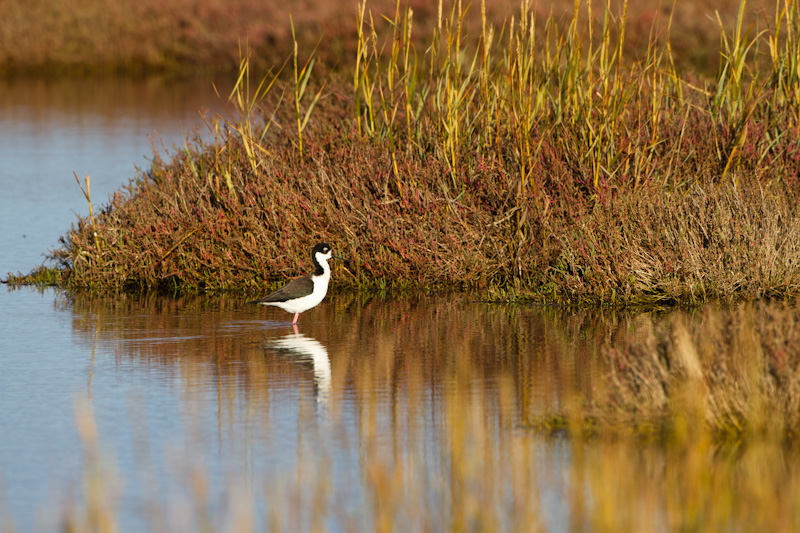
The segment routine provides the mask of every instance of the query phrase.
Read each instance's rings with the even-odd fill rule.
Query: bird
[[[326,295],[331,275],[330,267],[327,261],[331,259],[343,259],[334,255],[330,246],[323,242],[317,244],[312,248],[311,255],[315,270],[307,275],[293,280],[283,287],[268,295],[247,303],[275,306],[294,314],[292,324],[296,326],[300,314],[318,305]]]

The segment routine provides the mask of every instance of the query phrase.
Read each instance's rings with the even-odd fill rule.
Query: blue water
[[[153,153],[152,142],[160,150],[183,145],[184,132],[205,127],[201,116],[223,111],[224,103],[215,95],[211,79],[170,82],[158,80],[92,79],[22,80],[0,80],[0,213],[0,278],[11,272],[27,272],[44,262],[44,253],[58,246],[58,238],[67,232],[79,215],[88,215],[88,205],[73,175],[90,176],[92,200],[96,210],[117,190],[136,175],[136,166],[146,167]],[[75,338],[74,316],[65,296],[55,289],[14,289],[0,288],[0,433],[0,510],[4,509],[3,497],[18,529],[53,529],[60,518],[52,507],[61,499],[75,496],[76,482],[81,480],[82,450],[76,431],[74,402],[79,398],[92,395],[99,425],[123,465],[131,454],[128,424],[113,423],[128,420],[131,397],[143,398],[143,419],[147,420],[148,430],[160,436],[154,444],[181,430],[172,387],[157,387],[113,358],[105,351]]]

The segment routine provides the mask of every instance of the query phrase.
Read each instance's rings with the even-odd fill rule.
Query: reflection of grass
[[[569,496],[577,510],[574,530],[611,531],[793,531],[798,527],[797,506],[800,499],[800,473],[797,469],[797,450],[774,441],[760,442],[745,445],[717,446],[701,435],[692,439],[664,447],[623,441],[605,441],[594,443],[590,446],[580,443],[575,446],[575,463],[570,470],[570,481],[584,490],[571,490]]]
[[[227,337],[192,334],[208,330],[235,305],[229,300],[188,299],[178,302],[149,297],[142,303],[123,298],[110,307],[94,296],[75,297],[76,335],[102,342],[175,329],[182,345],[126,342],[142,352],[127,352],[120,357],[144,358],[142,367],[182,373],[175,386],[203,391],[217,385],[224,440],[240,437],[257,441],[271,429],[268,413],[281,403],[280,386],[301,392],[298,426],[307,430],[296,442],[297,463],[273,477],[258,471],[231,472],[223,487],[213,487],[209,465],[194,460],[183,445],[162,474],[177,491],[146,502],[146,522],[153,530],[166,530],[180,517],[188,530],[252,529],[250,524],[265,522],[278,531],[305,528],[387,531],[465,530],[542,531],[555,514],[552,497],[565,504],[562,527],[575,531],[745,530],[786,531],[796,530],[800,497],[800,458],[790,436],[796,433],[798,410],[793,406],[798,312],[787,304],[765,304],[669,314],[564,313],[550,308],[536,311],[476,305],[467,298],[439,299],[415,298],[355,303],[350,295],[331,302],[338,310],[311,328],[330,348],[332,375],[330,434],[319,428],[314,399],[308,398],[295,364],[263,351],[263,327]],[[84,502],[65,515],[76,530],[124,528],[117,514],[127,486],[99,456],[100,448],[89,408],[78,404],[78,428],[85,447]],[[546,412],[561,415],[567,428],[554,436],[528,428]],[[742,432],[729,432],[723,399],[743,411]],[[337,446],[353,451],[353,471],[341,469]],[[589,414],[597,420],[593,436],[580,436],[578,425]],[[248,431],[238,433],[234,404],[247,413]],[[150,472],[152,458],[143,457],[140,472]],[[187,430],[188,449],[192,451],[194,435]],[[94,331],[105,323],[119,330]],[[197,312],[175,313],[176,305]]]
[[[169,469],[170,485],[183,488],[183,495],[168,494],[164,500],[148,502],[145,522],[158,531],[178,522],[188,530],[253,530],[254,524],[267,522],[274,531],[294,531],[311,527],[320,531],[333,529],[330,524],[341,524],[347,529],[378,531],[414,530],[505,531],[542,531],[557,512],[542,500],[543,493],[562,498],[567,522],[560,525],[576,531],[739,530],[794,531],[799,525],[796,512],[800,491],[796,451],[773,441],[759,441],[743,445],[715,445],[702,430],[697,435],[665,446],[602,438],[594,441],[542,442],[509,428],[493,429],[496,421],[489,398],[477,396],[459,385],[441,398],[443,414],[435,434],[406,434],[401,427],[388,428],[394,435],[373,435],[362,429],[358,443],[363,452],[357,477],[363,496],[361,502],[342,501],[342,480],[331,478],[332,455],[321,449],[303,449],[297,470],[275,478],[264,478],[250,472],[227,478],[227,486],[210,490],[206,464]],[[117,498],[125,495],[108,465],[100,460],[94,443],[86,441],[86,465],[83,505],[66,511],[66,531],[118,531]],[[423,448],[420,438],[440,438],[443,446],[432,451],[435,468],[416,450],[379,444],[391,439]],[[553,453],[554,445],[571,450],[566,460]],[[256,498],[251,483],[262,486],[267,500]],[[365,396],[363,409],[381,408]]]
[[[338,294],[320,308],[321,322],[306,333],[315,338],[315,327],[332,346],[348,345],[359,339],[359,353],[346,352],[331,357],[332,387],[342,389],[347,383],[369,396],[370,391],[408,387],[409,402],[423,403],[425,383],[444,383],[462,374],[487,383],[481,394],[502,400],[503,417],[517,419],[520,427],[587,436],[621,432],[659,440],[682,439],[689,427],[705,426],[715,438],[730,439],[760,436],[787,437],[800,431],[800,343],[796,342],[798,315],[791,305],[780,303],[742,304],[731,309],[707,308],[703,311],[676,311],[664,317],[657,313],[570,312],[549,308],[526,311],[473,303],[468,296],[429,299],[419,295],[390,300]],[[79,295],[71,297],[76,334],[90,342],[126,340],[132,344],[127,356],[161,365],[195,383],[209,378],[202,373],[231,358],[245,364],[227,367],[222,396],[244,391],[257,409],[269,400],[263,393],[275,384],[261,349],[256,348],[264,337],[258,322],[232,335],[209,336],[195,333],[213,331],[221,314],[239,312],[242,300],[237,297],[169,299],[114,296],[110,307],[107,298]],[[152,331],[174,330],[177,342],[147,342]],[[406,351],[403,346],[424,346],[435,350],[436,358],[426,357],[424,352]],[[176,365],[172,357],[186,353],[198,355],[187,359],[187,366]],[[287,376],[297,380],[295,365],[278,365]],[[195,309],[197,313],[174,316],[175,307]]]
[[[679,438],[691,427],[706,426],[711,433],[738,438],[744,435],[763,435],[780,439],[797,433],[800,429],[800,345],[797,341],[798,315],[790,304],[761,304],[737,306],[734,310],[706,309],[700,317],[682,316],[681,312],[666,319],[656,320],[640,317],[629,324],[635,333],[608,351],[610,374],[609,388],[596,400],[600,408],[596,414],[605,422],[630,427],[645,421],[657,428],[667,429],[667,435]]]

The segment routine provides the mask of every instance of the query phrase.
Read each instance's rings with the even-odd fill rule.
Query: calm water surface
[[[1,287],[0,300],[0,531],[12,524],[19,531],[51,531],[79,521],[85,507],[107,509],[121,531],[284,530],[360,531],[373,529],[527,531],[603,530],[602,523],[579,518],[587,506],[602,506],[603,487],[611,486],[627,504],[613,512],[644,513],[657,532],[684,523],[667,501],[651,507],[652,494],[623,491],[626,478],[664,479],[671,464],[662,450],[612,447],[607,454],[600,445],[587,451],[560,437],[545,437],[531,429],[531,422],[577,396],[588,402],[606,377],[604,350],[663,319],[653,314],[571,313],[551,308],[491,305],[477,302],[474,295],[388,297],[335,294],[302,318],[296,331],[283,311],[244,305],[246,294],[176,298],[125,295],[99,296]],[[0,81],[0,272],[29,271],[87,207],[71,173],[91,175],[93,199],[99,204],[135,175],[135,165],[146,166],[153,134],[167,147],[182,146],[182,132],[203,125],[198,110],[221,111],[209,79],[178,83],[159,80]],[[78,433],[96,423],[97,451],[91,438]],[[576,476],[575,463],[598,466]],[[715,465],[719,454],[711,453],[706,464]]]
[[[0,79],[0,184],[4,193],[0,197],[0,272],[4,276],[9,271],[28,271],[42,262],[44,252],[57,246],[57,239],[67,231],[75,220],[75,213],[88,215],[88,208],[73,176],[74,171],[81,179],[88,174],[91,179],[93,203],[100,204],[135,175],[135,167],[147,168],[154,146],[163,154],[163,148],[183,147],[183,133],[204,128],[201,115],[212,116],[225,108],[214,92],[214,79],[197,79],[179,82],[160,79],[137,80],[106,78],[78,79]],[[231,86],[226,80],[215,80],[221,91]]]
[[[196,501],[191,472],[198,470],[207,481],[215,527],[224,527],[239,490],[258,503],[255,522],[262,525],[276,505],[290,530],[312,518],[308,507],[320,498],[334,505],[339,515],[326,516],[322,523],[331,530],[372,528],[370,475],[396,475],[398,464],[416,471],[408,480],[422,510],[448,505],[452,494],[439,485],[451,476],[453,455],[472,453],[460,448],[473,437],[457,433],[477,424],[487,442],[475,443],[501,462],[491,475],[512,477],[511,464],[503,465],[503,454],[521,438],[542,464],[528,472],[549,508],[547,522],[566,524],[560,466],[570,455],[560,439],[536,441],[523,426],[526,409],[518,393],[525,390],[540,409],[557,401],[563,391],[578,386],[589,366],[556,357],[565,338],[542,343],[542,336],[554,319],[535,311],[521,314],[476,303],[468,296],[366,300],[339,294],[302,317],[296,332],[283,312],[243,305],[240,296],[195,298],[70,296],[47,291],[37,298],[35,317],[29,319],[33,341],[19,342],[27,354],[8,375],[2,408],[4,426],[17,428],[4,439],[3,464],[7,487],[26,487],[25,493],[7,490],[12,508],[31,511],[30,505],[64,506],[81,476],[82,443],[75,433],[75,399],[90,398],[103,450],[108,453],[124,486],[117,513],[121,522],[135,529],[147,526],[150,507],[179,507],[181,500]],[[464,411],[487,420],[463,420],[452,410],[461,402],[476,405]],[[544,377],[544,370],[562,375],[558,382]],[[49,341],[35,331],[53,330]],[[178,529],[192,530],[197,525],[192,521]],[[15,291],[5,296],[12,302],[21,294]]]

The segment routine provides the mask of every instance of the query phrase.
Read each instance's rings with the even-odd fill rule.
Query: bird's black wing
[[[266,303],[283,302],[311,294],[314,287],[313,282],[309,276],[305,276],[292,281],[280,289],[264,297],[248,303]]]

